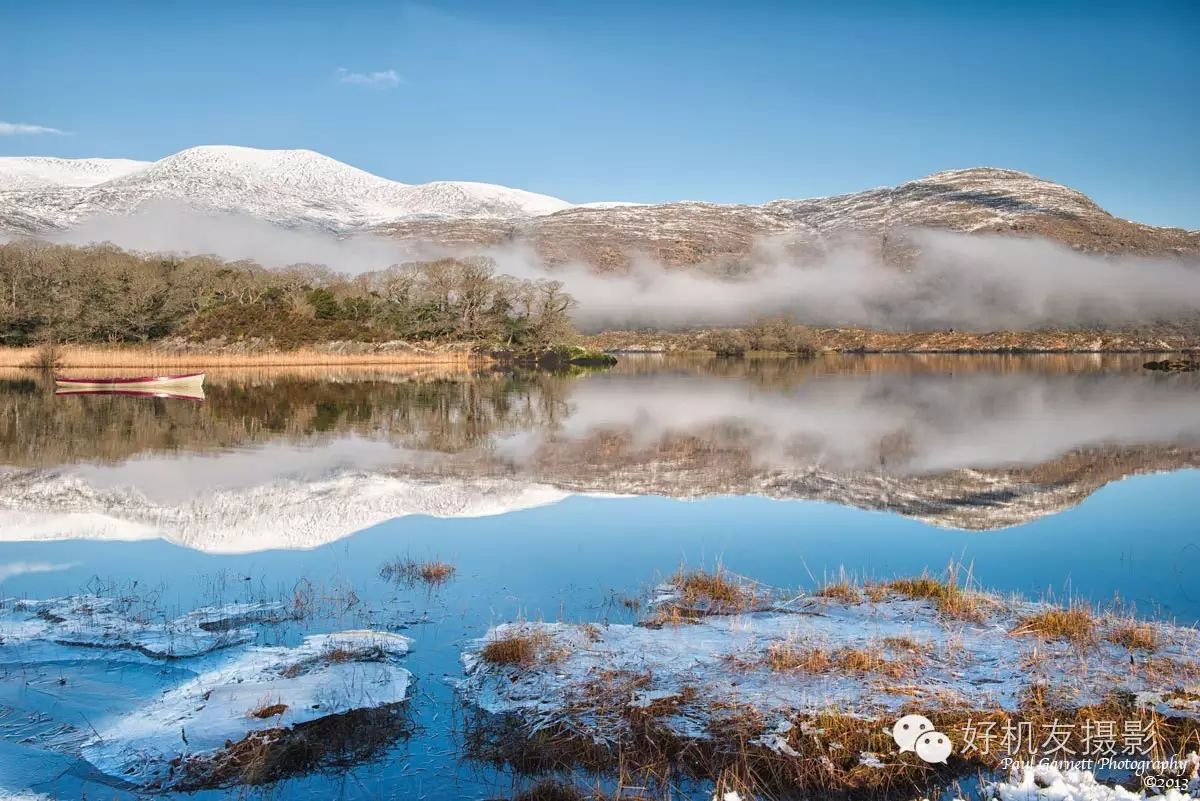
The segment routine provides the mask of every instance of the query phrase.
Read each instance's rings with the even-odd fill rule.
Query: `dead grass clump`
[[[1136,661],[1137,671],[1151,681],[1158,682],[1174,681],[1182,685],[1200,681],[1200,661],[1181,659],[1162,656],[1151,656]]]
[[[879,603],[887,599],[888,593],[887,587],[881,584],[869,584],[864,587],[864,591],[868,599],[874,603]]]
[[[456,572],[456,567],[448,562],[436,560],[421,562],[407,558],[398,558],[384,564],[379,571],[380,576],[386,580],[413,586],[420,584],[432,587],[440,586],[450,580]]]
[[[881,642],[885,646],[897,650],[904,650],[919,651],[923,650],[923,646],[915,640],[907,636],[889,636],[883,638]]]
[[[948,617],[960,620],[979,623],[985,621],[989,612],[994,606],[994,602],[982,594],[960,590],[948,594],[938,602],[938,610]]]
[[[846,604],[856,604],[861,602],[863,597],[858,587],[845,578],[841,580],[827,583],[816,592],[816,596],[837,600]]]
[[[279,675],[284,678],[296,678],[304,672],[304,665],[301,663],[294,663],[284,667],[280,672]]]
[[[1082,606],[1074,606],[1069,608],[1052,609],[1026,617],[1013,629],[1013,634],[1022,635],[1034,635],[1052,639],[1063,639],[1081,645],[1092,643],[1095,639],[1095,619],[1091,610]]]
[[[556,780],[548,779],[540,782],[512,797],[512,801],[585,801],[588,797],[581,790],[570,784]]]
[[[322,652],[321,657],[328,663],[336,664],[341,663],[345,663],[359,659],[362,656],[360,652],[339,646],[333,646]]]
[[[894,677],[900,677],[907,672],[900,663],[886,659],[879,652],[861,649],[848,649],[838,652],[837,656],[841,667],[848,672],[863,673],[879,673]]]
[[[753,583],[732,575],[718,567],[715,572],[710,573],[704,570],[687,571],[681,568],[671,579],[669,583],[676,591],[675,597],[653,605],[653,612],[639,623],[642,625],[655,628],[693,623],[706,616],[735,614],[752,610],[763,599]]]
[[[699,609],[711,614],[719,614],[748,610],[755,602],[755,594],[751,588],[744,585],[735,578],[730,577],[720,567],[712,574],[702,570],[688,572],[680,571],[672,581],[679,591],[683,602],[688,606]]]
[[[352,662],[376,662],[385,661],[389,658],[387,653],[380,645],[368,645],[356,647],[350,647],[334,644],[330,644],[319,653],[283,667],[278,674],[284,678],[296,678],[312,669],[331,664],[340,664]]]
[[[1141,731],[1158,730],[1161,756],[1190,752],[1200,740],[1200,720],[1166,719],[1138,707],[1132,698],[1113,697],[1089,708],[1063,704],[1066,696],[1054,688],[1041,686],[1023,697],[1019,713],[1011,716],[996,708],[973,709],[949,706],[939,712],[934,723],[957,743],[951,765],[937,769],[897,753],[889,730],[897,715],[922,711],[919,707],[905,708],[884,719],[863,718],[833,711],[796,715],[784,731],[755,707],[698,693],[682,706],[663,707],[662,715],[703,713],[705,735],[692,738],[676,735],[646,714],[637,715],[629,729],[607,729],[612,739],[598,744],[591,734],[569,723],[548,727],[504,715],[504,730],[495,729],[497,716],[488,716],[484,733],[467,724],[469,752],[475,757],[504,763],[520,769],[610,771],[621,787],[669,786],[681,775],[716,782],[719,787],[736,788],[743,798],[796,798],[911,797],[922,788],[979,770],[996,770],[1005,754],[1004,748],[963,752],[961,738],[968,723],[980,731],[1003,731],[1007,725],[1028,721],[1037,732],[1052,724],[1061,724],[1073,752],[1084,753],[1089,722],[1139,720]],[[618,677],[601,702],[573,712],[609,720],[621,698],[627,707],[630,688]],[[1029,758],[1053,757],[1054,742],[1038,740]],[[473,744],[484,735],[499,750],[478,751]]]
[[[513,796],[510,801],[650,801],[649,797],[638,794],[630,794],[625,786],[619,786],[615,794],[607,793],[598,788],[585,788],[554,779],[545,779]]]
[[[180,757],[173,762],[166,783],[172,789],[195,790],[244,785],[258,785],[321,769],[354,765],[380,755],[393,743],[411,731],[404,704],[392,704],[381,707],[328,716],[287,728],[272,728],[253,732],[236,743],[229,743],[214,753]]]
[[[652,628],[675,627],[697,623],[705,615],[694,610],[687,609],[675,603],[664,603],[656,606],[652,614],[640,621],[640,625]]]
[[[439,561],[425,562],[418,568],[418,575],[422,581],[428,584],[440,584],[450,579],[456,573],[456,567],[448,563]]]
[[[764,664],[772,670],[781,672],[800,671],[811,673],[824,673],[831,672],[837,663],[829,652],[818,648],[798,648],[791,643],[777,642],[770,645],[764,658]]]
[[[552,638],[544,632],[533,630],[520,630],[489,641],[480,649],[480,657],[485,661],[492,664],[527,668],[537,664],[546,664],[560,661],[567,656],[567,651],[561,646],[556,647]]]
[[[281,715],[289,708],[287,704],[282,703],[264,704],[263,705],[249,712],[249,716],[261,719],[265,719]]]
[[[864,674],[869,673],[878,674],[892,678],[900,678],[915,674],[923,658],[918,653],[907,659],[889,659],[878,649],[843,648],[830,651],[818,648],[798,648],[793,644],[784,641],[770,644],[762,663],[772,670],[781,672],[798,671],[817,674],[837,672]]]
[[[985,594],[969,590],[959,584],[957,578],[958,568],[952,565],[946,578],[942,579],[926,574],[917,577],[899,578],[875,586],[910,598],[931,601],[944,616],[971,622],[983,622],[997,603]]]
[[[1129,622],[1115,625],[1109,632],[1106,639],[1111,642],[1131,650],[1139,650],[1151,652],[1157,650],[1159,644],[1157,630],[1151,625],[1133,622]]]

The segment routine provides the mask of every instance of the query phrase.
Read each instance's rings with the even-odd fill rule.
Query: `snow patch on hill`
[[[383,178],[309,150],[268,150],[231,146],[193,147],[152,163],[117,160],[84,159],[9,158],[0,167],[0,224],[31,232],[66,229],[97,215],[129,215],[150,202],[181,202],[201,211],[244,214],[289,227],[314,226],[341,232],[415,216],[486,217],[508,218],[549,214],[572,206],[568,202],[552,197],[491,184],[467,182],[438,182],[413,186]]]
[[[69,187],[88,187],[118,178],[146,167],[150,162],[122,159],[89,158],[85,159],[68,159],[48,157],[0,157],[0,191],[22,188]]]

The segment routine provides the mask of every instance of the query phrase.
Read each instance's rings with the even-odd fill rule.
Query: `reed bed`
[[[480,364],[490,361],[488,356],[463,349],[432,350],[412,349],[354,353],[343,353],[307,348],[285,351],[239,352],[195,352],[154,348],[145,346],[113,347],[63,345],[57,348],[54,366],[61,369],[80,368],[135,368],[158,367],[181,368],[334,366],[416,364]],[[37,347],[1,347],[0,352],[0,367],[46,368],[45,354]]]

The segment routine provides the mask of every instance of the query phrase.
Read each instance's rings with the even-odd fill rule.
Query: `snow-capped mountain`
[[[68,159],[48,157],[0,157],[0,191],[15,189],[39,189],[51,187],[88,187],[114,179],[149,166],[150,162],[122,159],[89,158],[85,159]]]
[[[523,217],[552,213],[572,206],[560,199],[496,185],[467,182],[437,182],[413,186],[389,180],[308,150],[265,150],[228,146],[202,146],[185,150],[155,162],[98,159],[0,158],[0,226],[31,233],[67,229],[94,215],[126,215],[155,202],[181,203],[203,211],[243,214],[290,227],[310,225],[339,231],[355,229],[411,217],[498,218]]]
[[[603,269],[625,269],[636,254],[669,266],[734,263],[751,255],[763,242],[786,243],[792,255],[819,254],[831,241],[850,236],[874,241],[887,259],[900,263],[913,248],[904,235],[921,228],[985,234],[1006,233],[1055,239],[1079,250],[1193,258],[1200,253],[1200,232],[1151,226],[1115,217],[1076,189],[1020,171],[987,167],[943,171],[898,185],[833,196],[745,205],[689,201],[654,204],[611,202],[572,204],[560,199],[496,185],[467,182],[436,182],[412,186],[380,177],[309,150],[267,150],[230,146],[202,146],[185,150],[152,163],[115,159],[0,158],[0,231],[37,235],[61,233],[97,218],[100,228],[80,227],[81,236],[111,236],[110,221],[161,208],[171,213],[181,204],[206,213],[231,214],[292,229],[317,228],[341,234],[368,232],[438,250],[471,251],[508,243],[523,244],[547,263],[584,262]],[[177,240],[182,234],[171,230],[162,242],[117,243],[140,249],[211,247]],[[220,253],[230,258],[259,257],[245,253]],[[153,222],[138,230],[161,228]]]

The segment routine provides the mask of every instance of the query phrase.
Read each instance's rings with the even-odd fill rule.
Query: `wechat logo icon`
[[[919,758],[928,763],[945,763],[952,750],[951,742],[946,735],[936,730],[929,719],[920,715],[908,715],[899,719],[893,726],[892,735],[901,752],[915,752]]]

